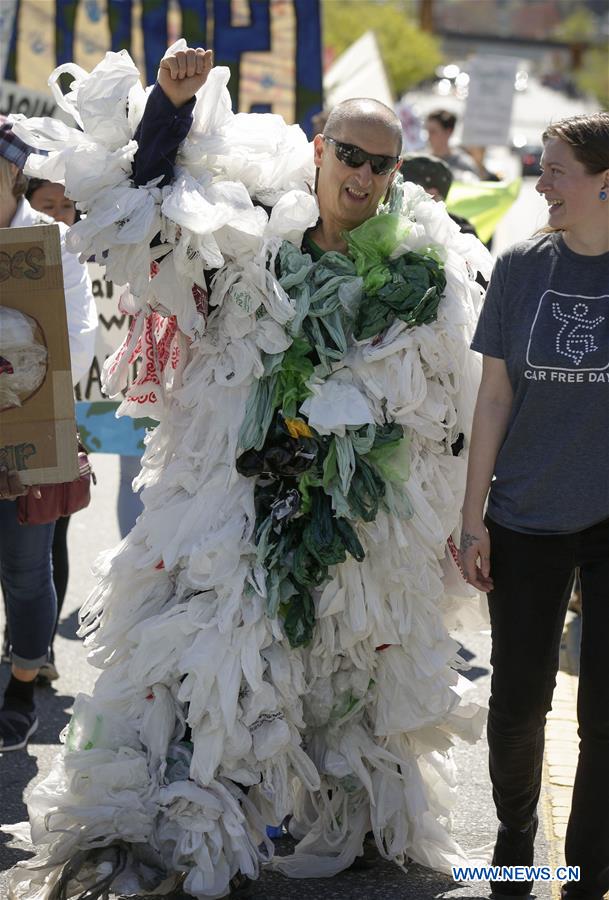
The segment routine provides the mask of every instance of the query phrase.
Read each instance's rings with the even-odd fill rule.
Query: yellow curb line
[[[545,734],[545,748],[543,772],[543,781],[546,789],[542,801],[544,825],[549,848],[550,864],[554,869],[565,864],[564,853],[564,840],[571,801],[572,790],[574,783],[579,745],[577,714],[577,676],[571,673],[566,649],[563,645],[561,649],[561,665],[567,668],[558,670],[551,711],[547,718]],[[552,881],[552,900],[560,900],[560,884]]]
[[[544,774],[543,779],[546,789],[543,796],[543,814],[546,836],[549,848],[550,864],[554,869],[564,864],[564,839],[575,775],[577,758],[574,749],[578,747],[576,702],[577,684],[577,677],[559,670],[554,695],[553,709],[548,715],[546,727],[546,746],[544,758]],[[552,882],[552,900],[560,900],[560,883]]]

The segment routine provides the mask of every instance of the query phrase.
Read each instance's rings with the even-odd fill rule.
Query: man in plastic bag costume
[[[161,423],[148,437],[142,472],[144,512],[127,538],[99,562],[99,585],[82,609],[82,625],[99,677],[92,696],[77,696],[63,756],[31,797],[30,818],[37,865],[14,870],[10,897],[36,900],[182,889],[196,897],[223,897],[245,876],[253,880],[274,852],[264,827],[292,815],[296,854],[270,863],[292,877],[332,875],[354,863],[371,831],[381,855],[402,865],[407,857],[447,872],[464,855],[448,833],[454,776],[449,753],[455,734],[473,741],[480,733],[482,713],[461,700],[463,681],[455,669],[458,646],[446,629],[459,604],[446,596],[459,581],[445,544],[457,525],[465,462],[450,451],[452,442],[469,428],[478,374],[468,347],[480,294],[472,276],[489,268],[487,253],[417,186],[397,186],[377,216],[398,165],[399,139],[392,111],[369,100],[340,106],[311,148],[301,130],[272,115],[233,115],[226,86],[228,69],[212,69],[209,52],[188,51],[181,41],[169,50],[142,124],[134,182],[132,169],[146,96],[129,55],[109,53],[90,75],[74,65],[60,67],[51,78],[59,104],[74,115],[79,131],[56,120],[16,118],[15,132],[50,155],[32,157],[31,174],[61,182],[87,216],[70,231],[71,249],[105,262],[108,279],[130,284],[132,296],[120,302],[134,317],[130,335],[105,366],[108,393],[119,394],[133,358],[144,359],[120,413],[153,414]],[[65,99],[55,85],[62,70],[76,76]]]

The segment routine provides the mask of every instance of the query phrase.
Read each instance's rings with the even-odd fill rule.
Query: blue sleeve
[[[138,150],[134,158],[133,178],[136,185],[143,185],[162,174],[161,186],[168,184],[172,180],[178,148],[189,132],[192,122],[192,113],[195,103],[195,97],[180,108],[176,108],[157,83],[148,98],[143,116],[135,135],[135,139],[138,143]]]
[[[506,270],[509,264],[509,253],[496,260],[471,346],[472,349],[484,355],[498,358],[505,359],[505,352],[503,339],[502,316],[506,279]]]

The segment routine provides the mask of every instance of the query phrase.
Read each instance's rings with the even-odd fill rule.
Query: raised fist
[[[205,83],[212,66],[212,51],[201,48],[182,50],[161,59],[157,78],[160,86],[165,94],[175,107],[179,107],[190,100]]]

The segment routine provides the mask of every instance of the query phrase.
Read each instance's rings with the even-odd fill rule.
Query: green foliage
[[[559,40],[570,42],[571,41],[579,41],[594,40],[597,30],[596,21],[595,17],[590,10],[582,6],[580,6],[556,26],[553,33],[553,37]]]
[[[323,28],[322,33],[324,46],[333,48],[337,56],[367,31],[374,30],[386,68],[398,96],[425,78],[431,76],[442,61],[440,43],[436,37],[421,30],[409,15],[404,4],[399,2],[376,2],[372,0],[323,0]]]
[[[577,85],[582,91],[594,95],[603,109],[609,109],[609,53],[606,47],[598,47],[588,50],[584,55],[582,67],[574,73],[574,79]]]

